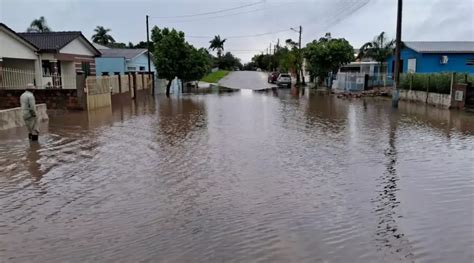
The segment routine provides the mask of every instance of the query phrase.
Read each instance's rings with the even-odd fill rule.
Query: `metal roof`
[[[100,49],[101,54],[102,52],[102,57],[122,57],[126,59],[132,59],[141,54],[147,51],[147,49],[133,49],[115,48],[111,48],[109,49]]]
[[[99,50],[104,49],[110,49],[110,48],[103,45],[98,44],[96,43],[92,43],[92,44],[95,48]]]
[[[32,43],[40,49],[40,51],[47,52],[57,52],[72,41],[77,38],[81,38],[86,41],[91,48],[98,55],[101,53],[84,37],[80,31],[65,31],[63,32],[38,32],[18,33],[18,35]]]
[[[408,41],[404,42],[405,46],[417,52],[422,53],[474,53],[474,41]]]

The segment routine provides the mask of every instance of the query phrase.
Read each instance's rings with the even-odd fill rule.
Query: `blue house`
[[[149,55],[147,49],[126,49],[108,48],[99,49],[102,55],[96,58],[96,75],[100,76],[123,75],[129,72],[148,72],[148,57]],[[154,72],[156,77],[156,69],[154,65],[152,58],[151,61],[151,72]]]
[[[426,73],[451,72],[474,73],[474,41],[457,42],[404,42],[405,46],[401,51],[401,72],[408,73]],[[388,73],[393,73],[394,67],[394,62],[393,55],[387,59]]]

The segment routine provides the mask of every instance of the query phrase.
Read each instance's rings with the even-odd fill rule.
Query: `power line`
[[[224,9],[213,11],[201,13],[184,15],[174,16],[159,16],[149,17],[152,18],[166,19],[173,18],[181,18],[188,17],[203,16],[207,15],[220,13],[235,10],[245,8],[261,4],[265,2],[264,0],[261,1],[252,3],[239,6],[231,8]]]
[[[169,21],[163,22],[168,24],[173,23],[182,23],[200,21],[213,19],[220,18],[226,18],[232,16],[257,12],[266,10],[266,8],[260,8],[258,9],[257,9],[245,11],[234,13],[222,15],[207,17],[198,18],[194,19],[190,19],[173,21]]]
[[[258,37],[268,35],[277,34],[279,33],[291,31],[290,29],[284,29],[286,30],[275,31],[263,33],[258,34],[246,35],[228,36],[224,38],[228,39],[245,38],[247,38]],[[212,38],[215,36],[200,36],[190,35],[185,37],[192,38]]]

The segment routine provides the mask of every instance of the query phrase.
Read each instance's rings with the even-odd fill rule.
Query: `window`
[[[109,76],[109,72],[102,72],[102,76]]]
[[[83,71],[85,76],[89,76],[91,71],[90,70],[90,63],[88,62],[82,62],[81,65],[82,71]]]
[[[416,58],[412,58],[408,59],[408,65],[407,72],[410,73],[415,73],[416,71]]]
[[[139,69],[141,71],[145,71],[145,67],[144,66],[140,66]]]
[[[467,59],[466,65],[470,66],[474,66],[474,58],[471,58]]]
[[[43,77],[48,77],[52,75],[53,69],[53,64],[49,61],[47,60],[43,60],[42,63],[42,67]]]
[[[42,69],[43,77],[50,77],[54,75],[58,76],[59,75],[61,74],[61,65],[60,61],[54,62],[47,60],[42,60]],[[56,70],[55,68],[56,65]]]
[[[131,66],[127,67],[127,70],[130,71],[136,71],[136,67],[129,67]]]

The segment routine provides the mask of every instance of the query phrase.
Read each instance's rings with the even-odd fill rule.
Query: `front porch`
[[[5,58],[0,58],[0,89],[24,89],[29,84],[33,84],[38,85],[40,78],[40,74],[35,70],[36,64],[36,60],[25,59],[9,58],[3,57]]]

